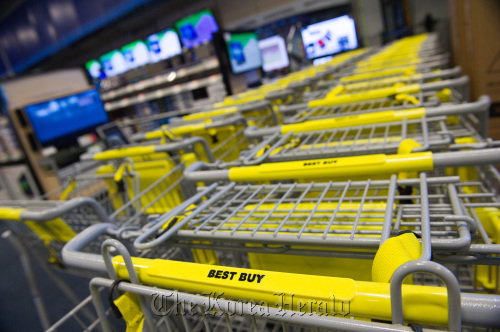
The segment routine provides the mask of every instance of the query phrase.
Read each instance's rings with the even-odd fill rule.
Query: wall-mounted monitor
[[[218,26],[212,13],[210,10],[203,10],[176,22],[175,27],[180,34],[183,46],[188,49],[212,40],[212,33],[219,31]]]
[[[117,75],[123,73],[129,69],[127,62],[124,56],[119,50],[114,50],[110,52],[103,55],[99,58],[100,62],[102,63],[105,74],[109,77]]]
[[[233,73],[237,74],[258,68],[262,66],[262,61],[260,51],[258,45],[258,41],[257,34],[253,32],[229,33],[229,32],[224,33],[224,38],[228,52]]]
[[[289,65],[289,59],[286,46],[286,43],[283,37],[276,35],[259,41],[258,44],[261,53],[263,64],[263,70],[266,72],[288,67]]]
[[[354,49],[358,47],[358,43],[354,20],[347,15],[345,15],[340,17],[317,23],[308,26],[302,29],[301,32],[303,42],[307,58],[312,59],[323,56],[337,53],[342,51]]]
[[[87,62],[86,61],[85,67],[90,76],[95,79],[102,79],[106,78],[105,72],[104,71],[100,62],[96,60],[92,60]]]
[[[167,29],[167,30],[157,33],[150,35],[146,40],[149,50],[149,54],[151,62],[156,62],[170,58],[174,56],[182,53],[182,49],[179,38],[177,34],[174,29]]]
[[[26,106],[25,111],[29,119],[35,134],[38,140],[42,146],[54,145],[59,146],[64,145],[69,140],[75,141],[76,137],[92,131],[95,127],[108,121],[108,117],[99,94],[97,90],[89,90],[83,92]]]
[[[145,65],[150,62],[149,53],[148,47],[147,47],[145,42],[141,40],[137,40],[122,47],[121,51],[127,63],[127,68],[130,69]]]

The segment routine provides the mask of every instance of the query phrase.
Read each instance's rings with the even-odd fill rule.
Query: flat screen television
[[[37,139],[42,146],[54,145],[58,147],[65,145],[70,141],[75,141],[78,136],[85,134],[91,131],[98,125],[108,122],[108,117],[99,94],[97,90],[89,90],[83,92],[26,106],[25,111],[29,119]]]
[[[149,51],[147,46],[145,42],[141,40],[137,40],[122,47],[121,51],[126,61],[128,69],[132,69],[150,63]]]
[[[268,72],[275,70],[288,67],[289,65],[289,59],[286,46],[286,43],[283,37],[277,35],[267,38],[263,39],[258,42],[258,46],[260,50],[262,58],[263,64],[263,71]]]
[[[91,60],[87,62],[86,61],[85,67],[90,76],[95,79],[102,79],[106,78],[106,76],[101,64],[98,60]]]
[[[262,60],[258,44],[257,34],[253,32],[229,33],[229,32],[224,33],[224,38],[228,52],[233,73],[237,74],[262,67]]]
[[[358,43],[354,20],[347,15],[345,15],[333,19],[313,24],[301,29],[301,34],[307,58],[312,59],[341,52],[347,50],[351,50],[358,47]]]
[[[170,58],[174,56],[182,53],[182,49],[180,41],[178,35],[174,29],[167,29],[167,30],[157,33],[150,35],[146,40],[148,47],[149,51],[149,55],[151,62],[156,62]]]
[[[183,46],[188,49],[212,40],[212,34],[219,30],[217,23],[211,11],[209,10],[203,10],[197,13],[196,13],[176,22],[175,27],[180,34]]]
[[[129,69],[128,64],[124,56],[119,50],[114,50],[110,52],[103,55],[99,58],[100,62],[102,63],[105,74],[109,77],[117,75],[123,73]]]

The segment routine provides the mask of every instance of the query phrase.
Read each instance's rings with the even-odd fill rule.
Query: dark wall
[[[94,32],[111,23],[126,13],[136,10],[142,10],[153,2],[152,0],[26,0],[11,11],[0,23],[0,47],[2,51],[0,55],[0,75],[9,69],[17,73],[23,72],[47,57],[61,50],[70,47],[84,36]]]

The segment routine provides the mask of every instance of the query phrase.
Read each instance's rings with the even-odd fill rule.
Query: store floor
[[[16,251],[6,239],[0,238],[0,331],[5,332],[31,331],[34,332],[43,330],[36,312],[22,267]],[[32,265],[38,280],[43,299],[49,313],[52,324],[64,316],[73,305],[54,284],[54,283],[44,272],[39,263],[32,260]],[[88,280],[83,278],[58,272],[57,275],[63,279],[72,289],[81,300],[89,295]],[[72,322],[57,331],[74,331],[83,329],[76,322]],[[0,229],[0,233],[4,232]]]

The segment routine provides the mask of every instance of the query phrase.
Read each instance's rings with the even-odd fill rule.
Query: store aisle
[[[30,295],[28,284],[15,250],[6,239],[0,238],[0,280],[0,322],[0,331],[4,332],[33,331],[31,332],[43,331]],[[49,312],[51,323],[55,322],[65,314],[71,306],[69,301],[55,285],[52,280],[46,275],[38,262],[33,262],[33,266],[38,277],[39,285],[44,300]],[[58,273],[72,288],[79,298],[82,299],[89,295],[88,286],[88,280],[76,276]],[[68,331],[81,330],[78,325],[74,324],[64,326],[64,331]],[[0,233],[4,233],[1,229]]]

